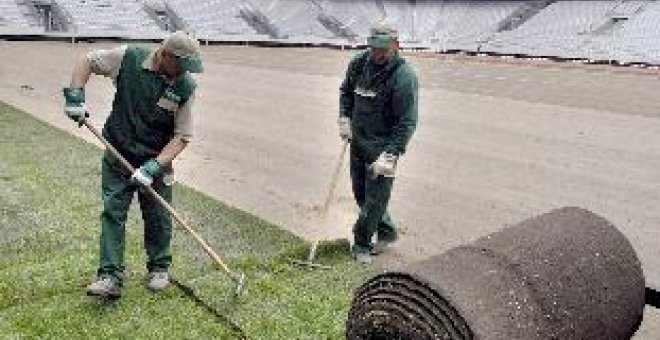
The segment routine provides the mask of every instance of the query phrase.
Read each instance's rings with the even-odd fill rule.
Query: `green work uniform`
[[[195,81],[186,73],[172,81],[168,81],[160,74],[142,66],[152,51],[139,47],[127,47],[116,81],[117,90],[114,98],[112,111],[103,128],[103,135],[136,169],[148,160],[156,157],[174,136],[175,120],[175,112],[189,99],[195,88]],[[111,275],[120,285],[123,281],[125,234],[125,224],[129,207],[136,191],[138,191],[138,198],[144,222],[144,241],[148,259],[146,268],[150,272],[168,271],[171,261],[170,243],[172,230],[170,214],[136,184],[130,181],[131,174],[107,151],[102,160],[102,187],[103,211],[101,215],[100,264],[98,271],[99,276]],[[163,182],[162,177],[154,178],[153,189],[169,203],[172,199],[172,188]]]
[[[418,81],[414,69],[397,53],[387,64],[379,65],[372,61],[370,50],[356,54],[349,64],[345,78],[340,88],[340,116],[351,118],[351,128],[352,134],[350,156],[350,169],[353,193],[360,210],[359,215],[353,229],[355,239],[354,252],[369,252],[373,245],[371,240],[375,232],[381,241],[394,241],[397,237],[396,226],[388,214],[387,209],[394,178],[381,176],[373,179],[369,167],[383,151],[398,156],[403,154],[417,124]]]

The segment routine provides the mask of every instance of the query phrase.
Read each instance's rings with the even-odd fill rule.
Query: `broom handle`
[[[233,274],[229,268],[215,251],[206,243],[202,237],[186,224],[183,220],[167,201],[166,201],[150,186],[145,186],[141,186],[146,189],[151,196],[164,208],[168,211],[173,218],[189,233],[190,233],[208,255],[227,273],[233,277]],[[95,127],[91,125],[86,118],[83,123],[105,146],[120,162],[128,170],[132,173],[136,170],[119,152],[116,148],[109,143]]]

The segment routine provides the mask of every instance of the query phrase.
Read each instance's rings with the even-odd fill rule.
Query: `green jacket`
[[[398,54],[386,65],[377,65],[371,61],[369,49],[356,55],[348,65],[346,76],[340,88],[340,115],[351,118],[352,139],[351,143],[363,150],[373,157],[384,151],[397,155],[405,153],[406,147],[416,128],[418,117],[418,82],[416,74],[412,67]]]
[[[194,80],[187,72],[170,83],[161,75],[142,66],[149,56],[152,50],[139,47],[127,47],[116,82],[117,90],[114,98],[112,111],[103,128],[103,135],[133,166],[137,167],[147,160],[158,155],[174,136],[175,120],[175,112],[191,97],[196,85]]]

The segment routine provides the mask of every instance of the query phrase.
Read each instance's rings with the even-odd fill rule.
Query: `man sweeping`
[[[396,227],[387,211],[388,204],[399,157],[404,154],[407,145],[416,128],[417,122],[418,80],[415,72],[399,53],[398,31],[384,20],[372,27],[368,41],[369,49],[356,55],[349,63],[345,78],[340,88],[340,113],[338,121],[341,139],[350,141],[350,171],[354,196],[361,211],[353,227],[354,238],[353,253],[354,259],[361,264],[371,264],[371,256],[378,254],[398,238]],[[376,244],[371,241],[376,234]]]
[[[153,50],[146,48],[126,45],[112,49],[92,51],[79,60],[74,67],[70,86],[63,89],[66,115],[80,124],[87,114],[85,104],[85,86],[92,74],[102,75],[114,79],[116,90],[111,112],[103,127],[103,135],[137,170],[132,173],[127,173],[116,158],[106,150],[101,166],[103,211],[101,215],[100,258],[96,281],[87,287],[87,295],[112,299],[120,297],[124,276],[125,225],[130,205],[136,190],[144,223],[144,240],[147,257],[147,288],[153,291],[160,291],[170,284],[168,270],[172,260],[170,246],[172,227],[170,214],[145,192],[138,190],[141,185],[150,186],[170,204],[172,200],[172,162],[186,147],[192,136],[191,114],[196,84],[190,73],[202,72],[199,43],[181,30],[168,36],[159,47]]]

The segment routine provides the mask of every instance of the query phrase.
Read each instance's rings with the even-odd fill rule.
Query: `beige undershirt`
[[[127,45],[123,45],[118,47],[110,49],[95,50],[88,53],[87,58],[90,62],[92,73],[112,78],[116,86],[116,79],[119,73]],[[192,138],[192,107],[194,100],[194,91],[187,102],[177,110],[175,112],[175,128],[174,132],[175,136],[184,141],[190,141]],[[152,52],[142,65],[143,68],[152,70],[154,52]]]

